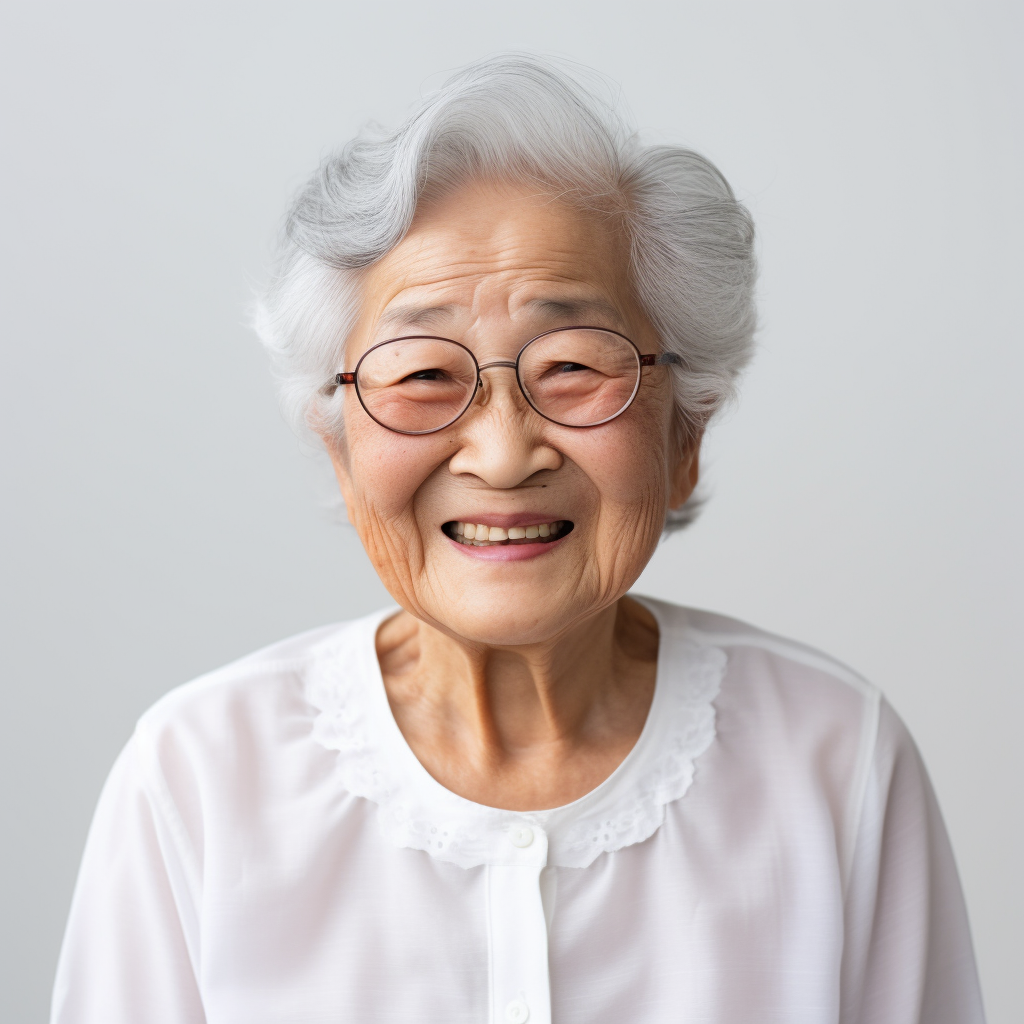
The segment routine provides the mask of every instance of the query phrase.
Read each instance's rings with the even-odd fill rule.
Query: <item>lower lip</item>
[[[514,544],[498,544],[479,547],[463,544],[445,535],[448,542],[466,556],[480,560],[495,561],[518,561],[536,558],[547,553],[560,546],[572,534],[571,533],[552,541],[540,543]]]

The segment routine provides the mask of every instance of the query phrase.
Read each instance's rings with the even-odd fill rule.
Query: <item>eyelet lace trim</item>
[[[531,821],[549,832],[549,863],[567,867],[585,867],[601,855],[648,839],[664,821],[666,805],[682,797],[693,781],[695,761],[715,739],[715,708],[727,657],[723,649],[687,641],[676,642],[671,677],[658,684],[671,687],[647,749],[635,751],[605,783],[573,804],[546,811],[520,813],[482,806],[451,793],[429,778],[425,770],[402,771],[402,758],[388,748],[386,733],[394,724],[376,722],[363,653],[358,648],[363,631],[345,630],[320,649],[307,674],[308,697],[318,711],[313,727],[314,740],[339,754],[335,768],[346,791],[376,803],[381,834],[398,846],[422,850],[438,858],[467,868],[491,862],[496,844],[513,822]]]

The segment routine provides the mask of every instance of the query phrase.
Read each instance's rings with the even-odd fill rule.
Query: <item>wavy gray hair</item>
[[[323,391],[341,365],[345,340],[358,312],[361,273],[397,245],[408,231],[419,203],[450,192],[470,179],[483,176],[534,184],[584,208],[620,218],[629,240],[635,291],[665,350],[679,354],[683,365],[672,368],[679,438],[696,439],[710,418],[733,393],[736,379],[751,354],[756,318],[753,293],[756,275],[753,221],[720,172],[704,157],[680,146],[643,146],[620,115],[559,62],[528,55],[511,54],[484,59],[457,72],[395,130],[367,127],[341,151],[325,160],[288,210],[271,281],[257,301],[255,330],[273,359],[285,411],[295,425],[338,437],[341,430],[340,402]],[[689,524],[697,513],[697,501],[667,515],[666,531]]]

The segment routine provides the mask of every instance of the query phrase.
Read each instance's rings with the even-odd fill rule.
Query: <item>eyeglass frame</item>
[[[470,409],[483,383],[481,373],[485,369],[505,367],[514,369],[518,388],[531,409],[544,419],[557,425],[574,429],[587,429],[608,423],[622,415],[633,404],[641,382],[641,371],[644,367],[659,365],[684,365],[682,359],[674,352],[642,354],[634,342],[620,332],[606,328],[587,325],[574,325],[548,330],[530,339],[521,346],[514,361],[498,359],[481,365],[472,350],[462,343],[446,337],[427,335],[408,335],[390,338],[374,344],[361,355],[353,371],[337,373],[331,385],[336,389],[344,385],[354,385],[361,408],[373,421],[385,429],[408,436],[418,436],[438,432],[454,424]],[[537,409],[526,390],[520,372],[520,359],[527,348],[540,339],[556,333],[581,330],[596,331],[614,335],[625,341],[635,352],[638,362],[637,380],[630,397],[616,413],[593,424],[564,424]],[[387,425],[376,418],[366,406],[359,388],[358,375],[360,364],[375,350],[392,343],[409,340],[433,340],[446,342],[462,348],[472,360],[476,373],[476,384],[465,405],[452,419],[442,425],[428,430],[404,431]]]

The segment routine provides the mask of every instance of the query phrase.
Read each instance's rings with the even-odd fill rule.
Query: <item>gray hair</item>
[[[634,286],[641,305],[658,333],[664,350],[678,354],[683,364],[672,369],[679,438],[695,439],[714,413],[732,396],[737,376],[750,357],[756,318],[753,296],[756,273],[753,221],[720,172],[704,157],[680,146],[643,146],[618,112],[559,62],[530,55],[508,54],[482,60],[458,71],[393,132],[372,125],[323,163],[291,205],[279,245],[273,278],[258,300],[254,325],[275,366],[284,410],[295,425],[340,437],[340,404],[323,390],[340,367],[345,341],[359,310],[361,273],[395,247],[408,231],[419,203],[449,193],[472,178],[486,177],[533,184],[581,207],[621,218],[629,243]],[[666,518],[666,531],[689,524],[699,504],[692,501]]]

